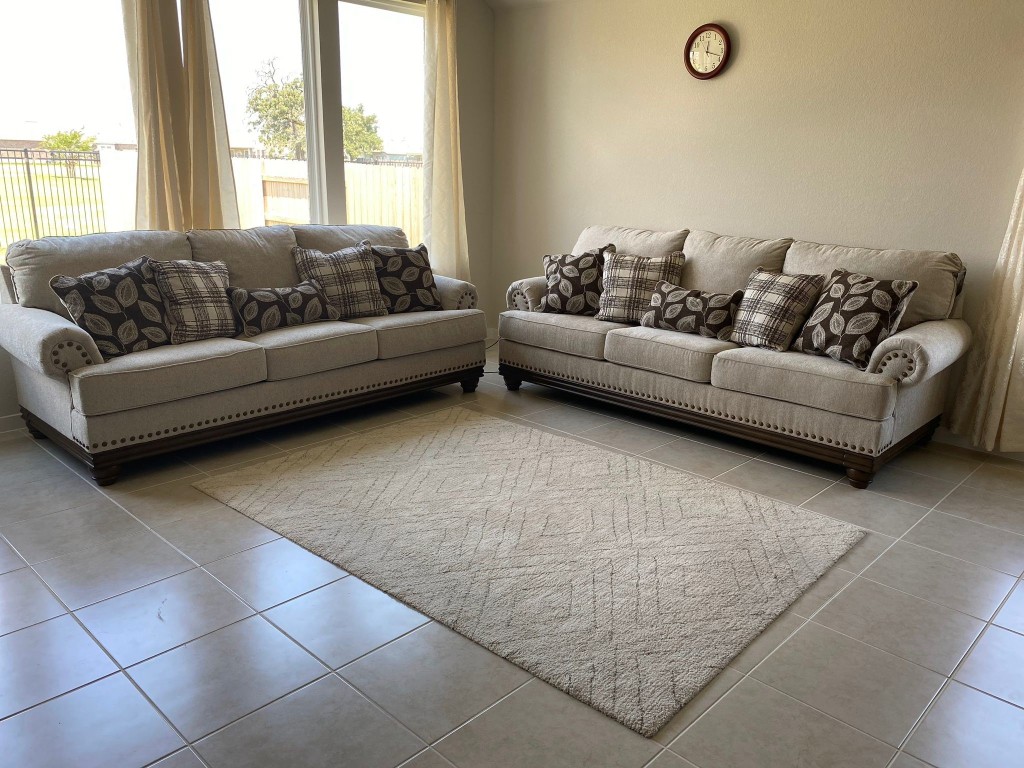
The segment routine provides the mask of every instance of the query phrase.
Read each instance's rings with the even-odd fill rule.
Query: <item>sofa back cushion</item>
[[[681,287],[706,293],[729,294],[744,289],[751,274],[759,267],[772,272],[781,272],[787,251],[793,241],[788,238],[769,240],[721,235],[707,231],[694,230],[690,232],[683,249],[686,257]]]
[[[128,231],[80,236],[47,237],[36,240],[23,240],[10,245],[7,252],[7,262],[11,270],[16,298],[22,306],[49,310],[71,320],[68,312],[50,286],[50,280],[57,275],[75,276],[115,267],[143,256],[156,260],[187,260],[193,258],[185,233],[162,231]]]
[[[909,303],[897,330],[930,320],[938,320],[950,317],[963,284],[965,269],[958,256],[950,252],[862,248],[837,245],[825,245],[802,241],[794,241],[787,253],[783,271],[789,274],[804,274],[813,273],[827,275],[839,268],[885,280],[899,280],[916,281],[919,285]]]
[[[685,242],[687,238],[688,230],[666,231],[656,231],[615,226],[595,225],[584,229],[572,250],[572,254],[581,255],[592,249],[604,247],[610,243],[615,245],[618,254],[633,255],[649,258],[668,258],[674,253],[683,251]]]
[[[240,288],[289,287],[297,285],[300,281],[291,252],[297,243],[290,226],[278,225],[245,229],[191,230],[187,235],[192,251],[191,259],[203,262],[224,262],[228,267],[230,284]]]
[[[292,226],[297,245],[304,249],[321,251],[323,253],[332,253],[342,249],[355,246],[365,241],[369,241],[371,245],[398,248],[409,248],[410,244],[404,231],[400,227],[373,225],[321,225],[312,224]]]

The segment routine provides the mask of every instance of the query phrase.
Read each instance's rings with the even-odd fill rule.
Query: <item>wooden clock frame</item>
[[[699,80],[708,80],[722,73],[728,65],[731,51],[731,42],[728,33],[721,25],[710,23],[701,26],[694,30],[687,40],[685,48],[684,61],[686,68],[690,75]],[[690,59],[690,52],[693,43],[700,34],[708,31],[713,31],[721,35],[724,41],[724,49],[721,64],[713,70],[705,73],[697,71],[693,66]]]

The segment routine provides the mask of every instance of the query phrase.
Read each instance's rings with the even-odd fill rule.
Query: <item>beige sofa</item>
[[[653,256],[681,250],[685,255],[683,287],[727,294],[744,287],[751,272],[758,266],[788,273],[827,273],[839,267],[884,279],[913,279],[920,283],[898,330],[875,349],[866,372],[830,358],[795,352],[776,352],[678,332],[599,321],[589,317],[538,312],[547,284],[543,276],[513,282],[507,293],[508,310],[499,317],[499,369],[510,389],[517,389],[523,380],[535,382],[842,465],[854,487],[865,488],[880,466],[906,448],[930,438],[946,403],[952,365],[968,350],[972,332],[960,316],[964,269],[957,255],[945,252],[864,249],[797,241],[729,237],[701,231],[654,232],[616,227],[589,227],[580,235],[574,254],[614,242],[619,252]]]
[[[291,251],[295,245],[330,252],[368,239],[375,244],[408,247],[407,237],[400,229],[388,227],[306,225],[188,232],[143,231],[52,238],[14,243],[8,248],[0,308],[0,343],[11,355],[21,411],[32,435],[51,438],[90,466],[94,479],[103,486],[115,481],[122,463],[193,445],[457,381],[471,392],[484,372],[486,325],[473,284],[436,275],[444,309],[298,326],[271,331],[251,338],[219,338],[137,352],[104,362],[91,337],[72,322],[48,284],[55,274],[77,275],[118,265],[143,255],[162,260],[226,261],[233,285],[250,288],[291,286],[300,282]]]

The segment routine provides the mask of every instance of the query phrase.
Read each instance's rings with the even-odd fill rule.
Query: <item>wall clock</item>
[[[724,28],[716,24],[706,24],[699,27],[690,35],[686,45],[685,62],[687,70],[694,78],[705,80],[715,77],[723,71],[728,60],[730,52],[730,40],[728,34]]]

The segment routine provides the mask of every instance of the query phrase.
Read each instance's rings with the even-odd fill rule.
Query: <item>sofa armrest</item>
[[[953,319],[924,322],[897,333],[883,340],[874,350],[866,371],[887,375],[906,385],[913,385],[931,378],[957,361],[970,347],[972,336],[971,329],[964,320]]]
[[[545,276],[538,276],[515,281],[509,286],[506,296],[507,309],[525,311],[540,311],[541,299],[545,296],[547,289],[547,281]]]
[[[24,307],[14,304],[0,304],[0,345],[12,355],[31,369],[52,377],[65,378],[69,372],[88,365],[102,363],[103,359],[92,337],[68,319],[47,310]]]
[[[473,309],[477,307],[478,301],[478,295],[476,287],[471,283],[453,278],[435,274],[434,281],[441,296],[443,310],[468,309]]]

